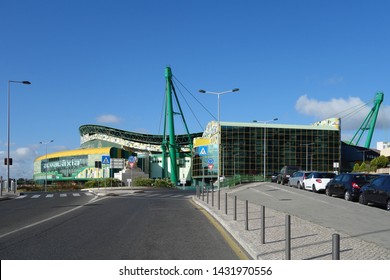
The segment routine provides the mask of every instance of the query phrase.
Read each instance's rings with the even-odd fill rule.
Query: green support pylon
[[[177,184],[178,180],[177,172],[178,172],[176,156],[177,152],[177,148],[175,138],[174,120],[174,116],[172,100],[172,73],[170,67],[166,67],[165,71],[166,87],[166,95],[165,118],[164,116],[165,122],[165,128],[168,120],[169,136],[169,143],[168,148],[169,146],[170,166],[170,178],[172,183]],[[162,157],[163,163],[163,173],[165,168],[164,164],[166,161],[166,150],[167,149],[163,148],[163,153]],[[166,141],[166,132],[164,128],[164,142],[162,143],[165,148],[167,144]],[[165,174],[162,175],[165,179]]]
[[[384,95],[383,92],[378,92],[376,95],[374,105],[368,114],[358,130],[355,134],[350,142],[351,145],[353,145],[357,146],[365,131],[368,131],[368,133],[364,147],[366,148],[370,148],[371,142],[375,128],[376,123],[378,114],[379,112],[380,106],[384,99]],[[355,141],[353,140],[358,139]]]

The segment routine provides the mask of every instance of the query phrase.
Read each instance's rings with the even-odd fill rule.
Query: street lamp
[[[300,146],[306,146],[306,171],[309,171],[308,168],[308,146],[316,144],[314,143],[306,143],[308,144],[303,144]],[[311,171],[313,170],[309,170]]]
[[[264,182],[266,179],[266,149],[267,145],[266,141],[267,137],[266,131],[267,127],[265,125],[264,128],[264,141],[263,158],[263,166],[264,164],[263,172]],[[279,119],[277,118],[273,118],[275,119],[264,121],[259,121],[255,120],[252,122],[260,122],[264,124],[266,124],[273,121],[277,121]]]
[[[45,171],[46,175],[45,173],[45,192],[47,192],[47,173],[48,167],[47,152],[47,144],[54,142],[54,140],[51,140],[46,142],[41,142],[39,143],[45,145],[45,160],[46,164]]]
[[[238,92],[239,90],[239,88],[234,88],[234,89],[226,91],[218,92],[213,92],[200,89],[199,92],[202,93],[214,94],[218,95],[218,128],[219,132],[218,141],[218,173],[217,177],[218,187],[218,191],[220,188],[220,175],[221,171],[220,170],[221,166],[220,162],[220,154],[221,136],[220,117],[220,95],[227,94],[225,93]]]
[[[9,80],[8,83],[8,115],[7,134],[7,146],[8,144],[7,151],[7,157],[6,161],[7,167],[7,180],[8,190],[10,190],[10,165],[12,164],[12,160],[10,157],[10,84],[13,83],[18,83],[28,85],[32,84],[28,81],[17,81]],[[14,188],[14,192],[16,191]]]

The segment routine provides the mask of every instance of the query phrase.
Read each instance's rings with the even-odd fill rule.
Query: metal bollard
[[[290,215],[286,215],[285,220],[285,258],[287,260],[291,260],[291,219]]]
[[[218,189],[218,210],[220,210],[220,189]]]
[[[228,205],[227,197],[227,193],[225,193],[225,213],[227,216],[228,212],[228,206],[227,203]]]
[[[209,202],[209,189],[207,189],[207,205]]]
[[[212,207],[214,207],[214,188],[213,184],[211,188],[212,190]]]
[[[265,206],[261,206],[261,244],[265,244]]]
[[[332,260],[340,260],[340,235],[338,234],[333,234],[332,237]]]
[[[248,200],[246,200],[245,203],[245,229],[248,230],[249,230],[249,223],[248,219],[249,221],[248,212]]]
[[[237,220],[237,196],[235,196],[234,199],[234,220]]]
[[[204,186],[202,186],[202,201],[204,201]]]

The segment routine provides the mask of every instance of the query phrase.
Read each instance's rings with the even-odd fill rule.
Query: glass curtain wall
[[[230,177],[234,175],[264,175],[264,165],[267,179],[274,173],[279,172],[284,165],[291,165],[298,166],[303,170],[330,171],[334,171],[333,166],[334,162],[340,162],[340,130],[322,129],[283,128],[268,126],[222,126],[222,132],[220,152],[221,162],[221,176]],[[199,177],[205,174],[205,177],[216,177],[218,165],[218,150],[213,147],[207,156],[199,156],[196,152],[193,163],[193,174],[194,178]],[[214,166],[212,170],[208,169],[208,158],[214,158]]]

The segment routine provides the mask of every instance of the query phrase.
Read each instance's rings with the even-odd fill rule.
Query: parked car
[[[294,173],[292,174],[294,175],[290,176],[288,184],[291,187],[295,187],[299,189],[303,189],[303,180],[312,172],[308,171],[298,171]]]
[[[276,183],[277,181],[277,179],[278,173],[276,172],[272,174],[271,177],[271,182],[272,182]]]
[[[382,206],[386,207],[386,210],[390,211],[390,175],[381,175],[377,178],[371,181],[371,183],[366,185],[361,188],[359,199],[359,203],[366,205],[370,203],[376,204]]]
[[[337,174],[330,172],[322,172],[314,171],[309,174],[306,179],[303,180],[303,188],[307,190],[312,190],[313,192],[324,191],[326,186],[330,180],[334,178]]]
[[[350,201],[357,201],[359,197],[361,187],[369,183],[374,179],[379,176],[374,174],[356,173],[343,173],[345,174],[340,174],[333,178],[326,186],[325,191],[326,195],[330,196],[334,195],[335,196],[344,197],[345,200]]]
[[[291,175],[295,172],[300,170],[302,168],[295,166],[284,166],[281,170],[277,177],[277,183],[282,185],[287,184]]]

